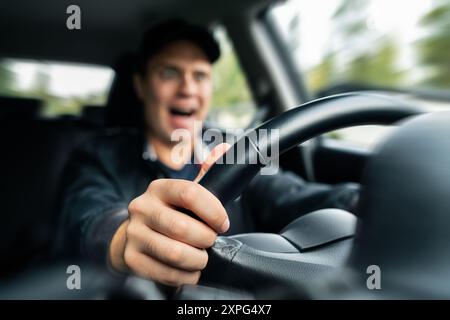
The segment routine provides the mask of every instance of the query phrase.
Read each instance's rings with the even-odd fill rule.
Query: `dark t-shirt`
[[[198,174],[200,169],[200,165],[198,164],[194,164],[193,161],[192,161],[179,170],[177,170],[170,168],[159,161],[156,161],[157,164],[165,174],[168,178],[177,179],[194,180]]]

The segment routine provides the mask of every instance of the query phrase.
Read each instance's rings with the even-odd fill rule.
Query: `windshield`
[[[359,90],[380,90],[398,94],[404,99],[427,108],[431,111],[444,110],[450,106],[450,2],[442,0],[342,0],[291,0],[275,7],[269,12],[280,32],[281,37],[312,97],[319,97],[344,92]],[[385,129],[372,127],[347,129],[334,134],[333,137],[356,142],[366,145],[373,145],[380,138]]]
[[[272,13],[279,26],[288,47],[298,64],[298,68],[305,72],[308,87],[315,92],[326,89],[338,82],[356,83],[360,85],[388,87],[424,87],[438,89],[450,89],[449,55],[450,47],[450,1],[416,0],[320,0],[316,1],[292,0],[274,9]]]

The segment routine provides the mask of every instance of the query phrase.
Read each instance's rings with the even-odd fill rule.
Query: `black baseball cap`
[[[199,46],[204,52],[212,64],[220,58],[220,48],[218,43],[210,32],[204,27],[192,24],[180,19],[175,20],[169,20],[155,25],[146,31],[139,49],[139,56],[142,63],[146,63],[146,61],[161,50],[167,45],[173,42],[181,40],[188,40]]]

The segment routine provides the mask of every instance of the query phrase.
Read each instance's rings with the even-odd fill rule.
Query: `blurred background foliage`
[[[450,88],[450,1],[440,1],[436,7],[424,15],[420,22],[427,31],[427,35],[417,43],[417,47],[419,54],[421,63],[429,68],[429,75],[422,84],[446,89]]]
[[[371,34],[370,21],[367,14],[371,0],[343,0],[331,18],[335,21],[334,37],[340,38],[341,42],[356,49],[357,54],[352,56],[351,60],[343,66],[337,62],[340,55],[347,54],[348,50],[341,48],[329,51],[318,65],[307,71],[307,82],[312,91],[319,91],[337,82],[356,83],[360,85],[391,87],[399,87],[411,85],[407,74],[412,70],[403,70],[399,67],[399,63],[401,46],[393,34],[388,33],[380,35],[376,38]],[[424,75],[415,85],[419,87],[442,89],[450,89],[450,0],[438,0],[433,2],[433,6],[429,12],[424,12],[418,23],[423,35],[413,44],[412,49],[418,65]],[[403,18],[399,15],[398,20]]]

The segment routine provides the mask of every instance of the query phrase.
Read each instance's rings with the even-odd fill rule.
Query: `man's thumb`
[[[230,144],[226,143],[222,143],[213,148],[213,149],[204,162],[203,162],[198,175],[195,179],[194,182],[198,182],[209,169],[222,155],[226,153],[231,146]]]

